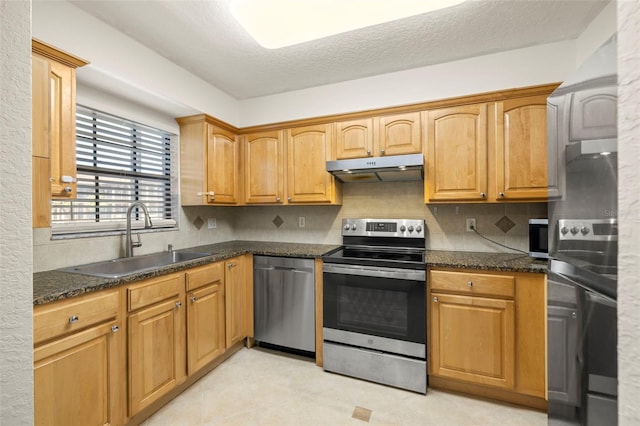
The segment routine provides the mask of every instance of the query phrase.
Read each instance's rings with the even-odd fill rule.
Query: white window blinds
[[[171,137],[169,133],[78,105],[76,115],[77,199],[52,202],[52,228],[54,234],[85,232],[113,231],[123,229],[129,205],[135,201],[141,201],[147,206],[155,227],[172,227],[176,225],[175,216],[177,198],[172,190],[173,181],[172,176]],[[143,220],[142,212],[136,209],[132,213],[132,221]]]

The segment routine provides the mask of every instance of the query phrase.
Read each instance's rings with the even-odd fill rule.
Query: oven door
[[[325,263],[323,267],[323,324],[324,328],[362,335],[381,337],[387,339],[418,343],[424,346],[426,339],[426,291],[425,270],[384,268],[356,265],[330,264]]]

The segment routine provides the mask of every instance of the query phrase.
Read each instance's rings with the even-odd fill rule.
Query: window
[[[141,201],[147,206],[155,228],[175,227],[177,198],[172,189],[175,180],[172,175],[171,135],[163,131],[78,105],[76,115],[77,198],[70,200],[53,200],[52,205],[52,229],[54,235],[119,231],[125,228],[127,209],[132,202]],[[135,208],[131,215],[133,228],[142,228],[144,221],[143,212]]]

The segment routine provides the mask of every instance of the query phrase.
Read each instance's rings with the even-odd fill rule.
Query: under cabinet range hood
[[[409,155],[404,155],[377,157],[371,157],[354,159],[327,161],[326,166],[327,171],[334,175],[337,179],[343,182],[367,182],[390,181],[414,181],[423,180],[424,158],[422,154],[411,154]]]
[[[566,152],[566,163],[568,164],[577,160],[591,160],[606,157],[613,154],[617,154],[617,138],[611,138],[609,139],[604,139],[584,140],[567,145],[565,152]]]

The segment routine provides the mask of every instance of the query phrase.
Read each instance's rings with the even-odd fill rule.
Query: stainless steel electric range
[[[426,394],[427,381],[426,358],[426,315],[425,222],[419,219],[343,219],[342,228],[343,246],[323,256],[323,366],[325,370]]]

